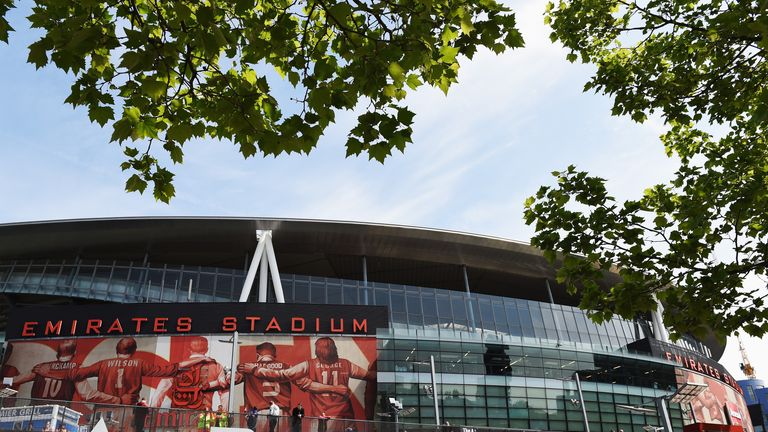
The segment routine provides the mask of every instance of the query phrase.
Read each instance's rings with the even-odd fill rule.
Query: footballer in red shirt
[[[330,417],[344,419],[351,419],[355,417],[350,399],[349,379],[357,379],[371,381],[376,379],[376,371],[370,371],[338,356],[338,351],[334,341],[328,337],[321,337],[315,341],[315,349],[316,357],[308,361],[302,362],[290,368],[280,370],[258,367],[256,363],[247,363],[242,369],[250,368],[252,373],[255,377],[276,382],[295,381],[299,388],[311,393],[310,400],[314,414],[323,413]]]
[[[30,394],[32,399],[71,401],[77,392],[82,399],[102,403],[120,403],[120,399],[94,390],[88,385],[87,381],[75,381],[69,378],[69,372],[73,369],[79,367],[79,363],[74,361],[77,346],[75,340],[63,340],[57,346],[56,360],[37,364],[29,373],[19,377],[15,384],[19,386],[28,382],[33,382]]]
[[[268,381],[257,377],[252,373],[254,369],[264,368],[277,371],[288,369],[291,365],[277,359],[277,349],[271,342],[265,342],[256,346],[259,361],[252,363],[248,363],[249,367],[241,368],[242,364],[238,366],[238,371],[243,370],[236,375],[236,383],[245,382],[244,389],[247,408],[255,408],[266,413],[272,401],[284,412],[289,412],[291,397],[291,384],[287,382]]]
[[[212,409],[214,393],[218,391],[222,405],[228,405],[228,387],[218,385],[226,380],[224,367],[214,360],[209,361],[202,361],[189,367],[185,370],[181,371],[172,378],[162,380],[154,393],[149,405],[155,407],[161,407],[166,395],[170,400],[172,408],[204,409]],[[208,340],[202,336],[196,336],[191,338],[187,347],[189,352],[188,360],[203,359],[207,358],[208,348]]]

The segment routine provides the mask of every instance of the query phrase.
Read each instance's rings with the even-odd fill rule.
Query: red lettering
[[[282,332],[281,328],[278,323],[275,317],[272,317],[265,330],[265,331],[269,331],[275,329],[279,332]]]
[[[334,333],[343,333],[344,329],[344,321],[343,319],[339,319],[340,323],[338,329],[335,325],[336,321],[334,318],[331,318],[330,321],[331,332]]]
[[[367,333],[367,319],[363,319],[362,321],[358,321],[357,319],[353,319],[353,322],[352,333],[355,333],[359,331],[365,333]]]
[[[673,356],[675,357],[675,361],[679,364],[683,364],[682,357],[680,355],[676,354]]]
[[[225,317],[222,321],[222,330],[225,331],[236,331],[237,329],[237,319],[234,317]]]
[[[257,321],[261,320],[261,318],[257,316],[248,316],[247,315],[246,320],[248,320],[250,324],[250,330],[251,332],[255,332],[255,326]]]
[[[291,321],[291,331],[294,332],[299,332],[304,331],[305,327],[305,322],[304,318],[297,317],[293,317]]]
[[[191,330],[192,319],[189,317],[180,317],[177,321],[177,332],[190,332]]]
[[[77,320],[73,320],[71,327],[71,331],[70,333],[71,335],[75,335],[76,333],[77,324]]]
[[[98,319],[92,319],[87,321],[86,329],[85,334],[87,335],[91,333],[91,329],[96,334],[100,334],[100,328],[102,325],[102,320]]]
[[[318,332],[320,331],[320,320],[321,319],[317,318],[315,320],[316,327],[315,325],[315,331]]]
[[[62,321],[57,321],[55,325],[51,322],[47,320],[44,333],[45,335],[52,334],[59,335],[61,331],[62,325]]]
[[[109,328],[107,332],[108,333],[116,332],[121,333],[125,332],[124,331],[122,325],[119,319],[115,319],[111,326]]]
[[[31,321],[29,322],[25,322],[23,326],[22,332],[22,336],[27,337],[31,337],[35,336],[35,331],[34,327],[39,323],[35,321]]]
[[[154,322],[153,331],[156,333],[163,333],[167,332],[167,330],[165,326],[167,321],[168,321],[168,318],[155,318]]]
[[[136,324],[136,333],[141,333],[141,325],[149,319],[146,318],[132,318],[131,320],[135,322]]]
[[[665,353],[667,360],[672,361],[672,354],[669,352],[665,352]]]

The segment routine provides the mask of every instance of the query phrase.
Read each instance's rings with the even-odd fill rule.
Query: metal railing
[[[243,413],[228,414],[224,416],[209,412],[213,419],[207,423],[204,419],[205,411],[173,408],[155,408],[134,406],[99,404],[77,401],[64,401],[8,397],[0,400],[0,431],[51,432],[90,432],[102,418],[109,432],[207,432],[213,426],[250,429],[255,432],[481,432],[526,431],[526,429],[512,429],[470,426],[448,425],[439,426],[435,425],[388,421],[376,421],[305,417],[297,425],[289,415],[277,416],[272,427],[269,415],[260,414],[254,419]],[[56,419],[47,407],[52,405],[68,408],[54,411]]]

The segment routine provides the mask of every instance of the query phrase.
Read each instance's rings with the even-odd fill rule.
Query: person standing
[[[214,416],[210,409],[211,408],[207,408],[199,414],[198,419],[198,432],[205,432],[209,431],[211,426],[213,422]]]
[[[274,432],[277,425],[278,419],[281,413],[280,408],[272,400],[268,411],[269,421],[269,432]]]
[[[293,432],[301,432],[302,422],[304,415],[304,409],[300,401],[297,406],[293,408],[292,413],[292,426]]]
[[[215,426],[220,427],[229,427],[229,422],[228,413],[224,410],[223,405],[219,405],[217,411],[215,415]]]
[[[327,428],[327,423],[330,418],[325,412],[322,412],[319,418],[318,419],[318,432],[326,432]]]
[[[258,418],[258,411],[255,407],[251,407],[247,412],[246,416],[246,420],[248,428],[252,431],[255,432]]]
[[[136,407],[134,409],[134,428],[135,432],[143,432],[144,427],[146,418],[148,413],[148,405],[145,398],[141,397],[139,401],[136,403]]]

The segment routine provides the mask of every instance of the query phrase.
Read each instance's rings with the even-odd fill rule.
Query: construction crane
[[[755,369],[754,368],[749,361],[746,350],[744,347],[740,337],[738,335],[737,338],[742,359],[742,363],[740,364],[740,368],[745,375],[750,379],[756,379]]]

